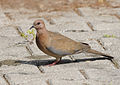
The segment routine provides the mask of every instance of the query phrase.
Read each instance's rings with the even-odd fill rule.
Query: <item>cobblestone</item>
[[[92,55],[92,54],[83,53],[76,55],[72,56],[76,59],[76,61],[72,61],[72,59],[68,56],[64,57],[61,62],[57,65],[50,67],[45,65],[54,61],[56,59],[54,58],[46,55],[38,49],[34,41],[32,45],[23,38],[20,35],[16,27],[16,26],[21,28],[23,32],[27,33],[26,32],[32,24],[34,20],[39,19],[43,19],[45,22],[47,28],[51,31],[58,32],[70,38],[79,42],[85,42],[89,44],[92,48],[99,51],[110,55],[114,57],[115,57],[116,61],[120,64],[120,29],[120,17],[119,19],[120,12],[120,8],[118,7],[119,1],[120,0],[118,0],[111,4],[112,7],[107,8],[107,7],[94,8],[90,7],[81,7],[67,11],[42,12],[36,11],[38,10],[21,9],[17,10],[9,9],[4,9],[0,8],[0,64],[0,85],[70,85],[118,85],[120,82],[120,70],[115,68],[113,64],[108,60],[105,59],[101,56]],[[33,52],[32,56],[26,48],[28,44]],[[112,35],[115,37],[104,37],[104,35]],[[70,2],[72,3],[73,0]]]

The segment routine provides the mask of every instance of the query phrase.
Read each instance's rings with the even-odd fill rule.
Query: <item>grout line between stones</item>
[[[42,66],[37,66],[37,67],[41,73],[45,73],[44,68],[43,70]]]
[[[50,17],[45,17],[43,18],[49,22],[49,24],[53,25],[56,24],[54,20]]]
[[[32,49],[31,49],[29,44],[27,44],[26,48],[29,52],[31,55],[32,57],[33,53]]]
[[[101,47],[105,50],[107,49],[103,46],[103,45],[99,39],[96,40]]]
[[[119,20],[120,18],[120,16],[118,14],[114,14],[114,16],[118,18]]]
[[[5,76],[7,75],[5,74],[3,74],[3,77],[5,81],[6,81],[8,85],[10,85],[9,81],[8,80]]]
[[[81,85],[88,85],[90,84],[84,83]]]
[[[5,16],[10,20],[14,20],[10,14],[9,12],[4,12]]]
[[[91,22],[88,21],[87,24],[93,32],[94,31],[95,31]]]
[[[79,72],[83,75],[85,79],[89,79],[89,78],[84,69],[80,69]]]
[[[50,80],[52,79],[47,79],[49,80],[46,80],[47,85],[53,85],[52,81]]]
[[[77,60],[73,57],[75,56],[69,56],[69,57],[72,61],[76,61]]]
[[[75,8],[72,10],[76,13],[77,13],[78,16],[80,16],[84,17],[83,13],[81,12],[82,11],[77,8]]]
[[[120,67],[118,63],[115,59],[111,59],[110,61],[112,62],[115,68],[119,69]]]

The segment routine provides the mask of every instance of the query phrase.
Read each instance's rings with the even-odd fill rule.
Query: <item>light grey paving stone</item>
[[[10,84],[11,85],[47,85],[46,81],[42,78],[41,77],[40,75],[31,75],[17,74],[6,74],[6,76],[5,76],[8,80]]]
[[[101,60],[99,59],[97,60],[97,59],[94,59],[92,60],[92,58],[91,58],[91,61],[89,60],[90,58],[87,58],[87,59],[86,58],[81,59],[81,62],[79,62],[74,64],[75,67],[79,69],[98,69],[99,70],[99,69],[115,69],[114,65],[109,60],[103,60],[102,59]],[[72,66],[72,63],[71,66]],[[84,60],[82,61],[82,60]],[[86,60],[85,60],[86,59]]]
[[[112,24],[115,23],[119,23],[120,21],[116,16],[110,15],[101,15],[99,16],[94,16],[90,17],[92,16],[88,17],[85,17],[86,22],[87,21],[90,21],[92,23],[96,23],[100,22],[108,24],[106,23],[110,24],[108,23]],[[94,24],[93,25],[94,27]]]
[[[95,9],[90,7],[84,7],[82,8],[78,8],[79,12],[80,10],[84,16],[85,17],[98,17],[102,15],[107,15],[108,16],[113,15],[117,13],[119,13],[120,8],[112,8],[100,7],[99,9]]]
[[[1,62],[5,60],[11,60],[12,61],[20,59],[18,60],[24,60],[26,58],[20,57],[22,58],[18,57],[20,58],[16,57],[10,56],[1,55],[0,59],[0,63]]]
[[[75,69],[71,68],[66,68],[65,70],[64,66],[60,65],[55,65],[57,66],[47,67],[43,67],[43,68],[45,71],[44,77],[46,77],[48,79],[52,79],[65,80],[83,80],[84,78],[77,69],[73,68]]]
[[[117,8],[112,8],[100,7],[98,10],[97,8],[99,15],[109,15],[114,14],[118,11],[114,10]]]
[[[86,81],[88,84],[89,85],[112,85],[110,84],[118,85],[120,83],[118,82],[114,82],[116,81],[112,82],[104,81],[99,81],[91,79],[90,79]]]
[[[26,41],[21,36],[15,36],[14,38],[13,36],[0,36],[0,44],[1,46],[0,46],[0,49],[5,49],[6,48],[6,49],[11,47],[20,46],[23,45],[24,46],[25,44],[22,44],[23,43]],[[20,43],[21,43],[21,44]]]
[[[0,30],[2,26],[5,26],[11,23],[9,21],[8,19],[5,15],[3,11],[3,8],[2,10],[0,5],[0,24],[1,22],[0,27],[1,25]]]
[[[119,27],[120,23],[119,25],[120,20],[116,17],[112,15],[108,14],[108,15],[103,13],[103,15],[99,15],[99,12],[101,14],[102,13],[100,8],[100,10],[89,8],[87,8],[89,9],[85,8],[84,7],[83,13],[86,14],[86,18],[85,16],[86,21],[90,21],[92,23],[94,30],[119,30]],[[83,9],[83,8],[80,8],[80,10]],[[94,13],[92,12],[95,11]],[[86,11],[84,10],[86,9]]]
[[[94,9],[90,7],[84,7],[82,8],[78,8],[78,10],[82,12],[83,16],[86,16],[84,17],[89,16],[95,16],[99,15],[98,10],[99,9]]]
[[[75,81],[78,80],[76,81],[80,80],[78,81],[82,80],[82,79],[79,74],[79,72],[75,71],[77,72],[73,72],[76,70],[72,70],[68,69],[70,70],[65,69],[65,72],[63,69],[61,73],[61,70],[57,72],[49,71],[47,74],[46,72],[43,74],[36,74],[38,73],[34,74],[19,74],[21,73],[17,74],[13,73],[10,74],[10,73],[6,75],[6,77],[10,83],[11,84],[15,83],[14,84],[16,85],[17,84],[23,85],[21,84],[25,85],[29,84],[31,82],[35,82],[37,83],[35,84],[42,83],[41,84],[45,82],[44,81],[46,81],[50,79],[51,80],[55,80],[53,81],[58,80],[66,80],[71,81],[71,80]],[[42,81],[44,82],[41,83],[41,81]]]
[[[24,64],[20,64],[22,65],[14,66],[10,66],[4,65],[0,67],[0,71],[1,69],[0,74],[16,74],[27,75],[40,74],[40,72],[38,68],[36,66],[32,65]]]
[[[70,84],[68,85],[107,85],[111,84],[118,85],[120,83],[118,82],[102,82],[93,80],[79,81],[69,81],[65,80],[67,81],[63,80],[55,80],[54,82],[53,80],[53,85],[64,85],[62,84],[66,85]]]
[[[91,80],[94,80],[100,82],[104,82],[105,84],[106,85],[106,82],[108,84],[112,84],[116,85],[120,83],[119,79],[120,81],[120,73],[119,69],[113,70],[115,69],[104,69],[106,70],[101,69],[97,70],[99,69],[86,69],[86,72],[89,76]]]
[[[82,17],[76,16],[78,17],[74,17],[70,16],[72,17],[65,17],[53,18],[53,20],[54,20],[56,24],[54,25],[50,25],[49,28],[51,31],[58,31],[61,32],[59,31],[63,32],[69,30],[80,30],[91,31],[91,30],[85,22],[85,21]]]
[[[0,43],[1,44],[0,49],[0,55],[3,56],[11,56],[9,55],[16,57],[22,57],[29,56],[30,55],[25,46],[27,46],[25,44],[21,44],[19,43],[24,43],[25,40],[21,37],[19,36],[14,37],[6,36],[1,36],[0,39],[1,42]]]
[[[21,36],[18,34],[18,32],[14,26],[5,25],[7,26],[0,27],[0,36],[9,36],[7,37],[12,36],[10,37],[14,36],[13,37],[17,36]]]
[[[21,46],[19,47],[12,47],[4,49],[2,49],[1,56],[4,56],[2,55],[7,56],[19,57],[23,57],[30,56],[30,55],[26,48],[24,47],[26,46]]]
[[[0,85],[8,85],[4,78],[1,76],[0,77]]]
[[[120,28],[120,23],[119,22],[117,23],[109,23],[103,22],[99,22],[95,21],[97,22],[92,22],[93,25],[95,30],[120,30],[120,29],[119,26]]]
[[[53,81],[53,85],[87,85],[87,84],[81,81],[68,80],[53,80],[52,83]]]
[[[114,83],[108,82],[102,82],[94,80],[86,80],[84,81],[80,80],[82,81],[78,81],[66,80],[53,80],[52,83],[53,81],[53,85],[64,85],[62,84],[67,85],[105,85],[114,84]],[[115,85],[119,84],[115,82],[115,83]]]
[[[85,40],[91,41],[91,39],[95,40],[93,39],[97,40],[95,39],[100,39],[104,37],[104,35],[113,35],[117,37],[118,39],[120,36],[120,30],[113,30],[115,31],[111,30],[113,31],[109,30],[105,31],[106,30],[97,30],[99,31],[87,32],[61,32],[62,35],[63,33],[63,35],[68,37],[74,40],[81,42],[85,42]],[[76,36],[77,36],[77,37],[76,38]]]

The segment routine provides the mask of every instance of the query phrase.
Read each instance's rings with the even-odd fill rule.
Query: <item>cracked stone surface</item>
[[[51,0],[44,0],[40,3],[38,3],[38,0],[28,2],[23,0],[19,1],[10,2],[7,0],[0,0],[0,85],[119,85],[120,81],[120,70],[116,68],[112,62],[100,56],[95,55],[87,53],[83,53],[72,56],[77,60],[73,61],[69,56],[64,57],[61,62],[57,65],[50,67],[44,66],[51,63],[56,59],[46,55],[41,51],[37,47],[35,41],[33,41],[33,44],[29,44],[26,39],[21,36],[17,29],[18,25],[26,35],[27,31],[32,24],[34,20],[39,19],[43,19],[46,25],[47,29],[54,32],[58,32],[70,38],[79,42],[83,42],[87,43],[94,49],[107,54],[113,56],[120,66],[120,0],[105,0],[108,2],[99,3],[95,0],[92,1],[88,0],[54,0],[52,3]],[[31,54],[27,48],[28,44],[33,53]],[[15,5],[15,3],[19,3],[19,6]],[[32,4],[30,8],[29,6],[30,2]],[[31,39],[31,35],[27,36]],[[50,3],[48,6],[48,1]]]

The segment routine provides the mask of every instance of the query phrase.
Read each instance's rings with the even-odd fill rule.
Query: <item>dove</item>
[[[48,31],[45,26],[45,24],[43,20],[35,20],[32,27],[30,27],[30,29],[35,28],[36,30],[36,43],[39,49],[42,51],[46,54],[50,56],[55,57],[56,59],[52,64],[48,64],[51,66],[56,64],[60,61],[62,57],[67,56],[68,56],[81,53],[83,52],[90,53],[106,57],[107,58],[109,59],[107,60],[111,60],[115,58],[111,56],[100,52],[93,49],[91,49],[91,48],[87,43],[79,42],[73,40],[59,33],[55,32]]]

